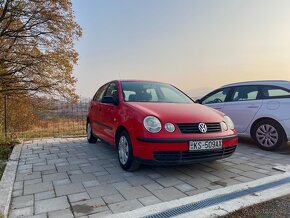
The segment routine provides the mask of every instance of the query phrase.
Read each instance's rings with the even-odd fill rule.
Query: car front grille
[[[182,124],[177,124],[178,127],[182,134],[188,134],[201,133],[201,132],[198,127],[199,123],[180,123]],[[210,133],[219,132],[221,131],[221,127],[220,123],[205,123],[207,127],[207,132],[205,133]]]
[[[162,162],[170,164],[170,163],[183,162],[198,162],[208,160],[212,160],[224,158],[229,156],[233,154],[236,149],[236,146],[232,146],[234,147],[229,147],[221,149],[208,151],[196,151],[192,152],[186,151],[158,151],[154,152],[154,159],[159,162]]]

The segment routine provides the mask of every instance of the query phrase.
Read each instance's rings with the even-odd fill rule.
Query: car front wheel
[[[255,125],[253,129],[252,135],[254,139],[260,148],[264,150],[273,151],[286,144],[286,138],[283,127],[277,122],[272,120],[262,120]]]
[[[136,162],[134,158],[133,153],[132,145],[129,134],[125,131],[123,131],[123,132],[119,134],[117,142],[118,156],[119,161],[120,165],[124,170],[129,171],[133,171],[139,168],[139,164],[137,163]]]

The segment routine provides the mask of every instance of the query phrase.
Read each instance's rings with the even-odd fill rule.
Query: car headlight
[[[175,127],[174,124],[170,123],[166,123],[165,126],[166,131],[170,132],[174,132],[175,131]]]
[[[228,130],[228,126],[227,126],[226,122],[222,121],[224,122],[221,122],[221,126],[223,130],[227,131]]]
[[[146,129],[150,132],[152,133],[156,133],[160,131],[162,127],[161,124],[161,123],[158,118],[157,118],[153,116],[148,116],[143,120],[143,124]]]
[[[235,129],[234,124],[231,118],[227,116],[224,116],[224,120],[226,124],[230,129],[234,129],[234,127]]]

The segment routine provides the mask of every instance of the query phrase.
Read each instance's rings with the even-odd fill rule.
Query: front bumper
[[[141,163],[152,165],[169,165],[188,164],[200,162],[220,159],[225,158],[231,156],[234,152],[238,143],[238,139],[237,135],[228,136],[212,138],[177,139],[151,138],[137,138],[136,140],[137,146],[134,146],[134,155],[137,161]],[[189,141],[194,140],[217,140],[222,138],[223,142],[223,148],[214,150],[206,151],[189,151]]]

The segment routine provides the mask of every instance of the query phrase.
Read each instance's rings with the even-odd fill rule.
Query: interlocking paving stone
[[[114,187],[114,186],[109,184],[107,185],[100,185],[92,187],[86,188],[88,193],[92,199],[93,198],[100,197],[108,195],[117,194],[118,192]]]
[[[102,199],[106,202],[104,203],[111,204],[116,203],[122,201],[124,201],[125,200],[123,196],[119,194],[115,194],[113,195],[103,196]]]
[[[197,189],[192,186],[188,184],[180,184],[178,185],[177,185],[174,187],[183,192],[191,191],[195,189]]]
[[[61,210],[49,212],[48,215],[49,218],[72,218],[74,217],[70,209],[64,209],[66,210]]]
[[[133,177],[126,177],[127,182],[131,184],[133,186],[138,186],[148,184],[153,182],[153,180],[148,177],[144,176],[135,176]]]
[[[25,195],[27,196],[22,196],[16,197],[12,199],[12,203],[11,208],[14,209],[19,208],[28,207],[33,205],[34,199],[33,195]]]
[[[124,178],[120,176],[116,175],[106,175],[102,176],[98,176],[97,179],[100,183],[101,184],[108,184],[115,183],[119,182],[124,181]]]
[[[156,179],[156,183],[157,182],[160,184],[165,187],[168,187],[176,185],[183,183],[182,181],[176,178],[172,177],[162,177],[164,178],[160,178]]]
[[[86,200],[90,199],[90,198],[87,192],[81,192],[83,193],[79,193],[68,195],[68,197],[70,202],[74,202]]]
[[[24,183],[25,187],[27,185],[41,183],[42,181],[42,180],[40,177],[39,179],[25,180]]]
[[[35,214],[45,213],[46,212],[55,211],[59,210],[66,209],[70,208],[70,206],[67,200],[67,197],[63,197],[65,196],[61,197],[60,197],[49,199],[37,201],[35,203]]]
[[[37,166],[33,167],[33,170],[34,172],[47,170],[51,170],[55,169],[55,165],[51,164],[49,165],[45,165]]]
[[[109,208],[114,212],[112,213],[119,213],[127,211],[129,211],[139,208],[143,206],[138,200],[134,199],[134,200],[123,201],[118,203],[113,204],[109,204]]]
[[[87,216],[89,217],[87,218],[101,218],[106,217],[112,214],[113,213],[109,210],[105,210],[107,211],[95,213]],[[86,218],[82,216],[82,217],[79,218]]]
[[[47,218],[47,214],[45,213],[41,214],[29,216],[24,217],[26,218]]]
[[[71,180],[69,179],[62,179],[60,180],[54,180],[53,183],[54,186],[61,185],[70,184],[71,182]]]
[[[52,191],[53,189],[52,183],[50,182],[44,182],[46,183],[42,183],[26,185],[24,187],[24,195],[32,194],[42,192],[48,191]]]
[[[141,186],[135,186],[137,187],[133,187],[121,189],[117,190],[124,196],[125,199],[129,200],[143,197],[150,196],[151,194],[151,192],[150,192],[143,187]]]
[[[108,210],[109,210],[105,202],[100,198],[95,198],[93,199],[82,201],[72,203],[72,208],[74,213],[77,217],[80,216],[88,215],[90,214],[102,212]]]
[[[42,200],[52,198],[56,197],[55,196],[55,192],[53,191],[49,191],[47,192],[34,193],[36,194],[34,195],[35,197],[36,202],[38,200]]]
[[[42,177],[44,182],[46,182],[58,180],[67,179],[68,177],[69,176],[65,173],[55,173],[53,174],[43,175],[43,177]]]
[[[95,180],[90,180],[92,181],[84,181],[81,183],[85,186],[83,187],[87,187],[86,188],[95,186],[100,185],[99,181]]]
[[[55,191],[57,196],[60,196],[72,194],[82,192],[86,191],[85,190],[85,189],[81,183],[75,183],[71,184],[59,185],[55,186]]]
[[[126,181],[123,182],[113,183],[112,184],[115,188],[119,190],[120,189],[128,188],[132,187],[131,184],[130,184]]]
[[[17,174],[16,179],[16,181],[27,180],[37,179],[41,178],[41,173],[39,172],[35,172],[31,173],[21,173]]]
[[[137,199],[144,205],[145,206],[146,206],[154,204],[161,203],[161,200],[156,197],[152,195],[153,196],[149,196]]]
[[[73,183],[79,182],[90,181],[94,180],[97,178],[92,174],[86,174],[88,173],[84,174],[71,175],[70,178]]]
[[[15,209],[11,210],[11,211],[9,215],[10,218],[14,218],[23,217],[31,216],[33,213],[33,207],[26,207],[24,208]]]
[[[159,190],[165,188],[156,182],[151,182],[153,183],[150,183],[143,185],[146,189],[152,192],[156,191],[154,190]]]
[[[36,139],[27,142],[23,145],[13,190],[10,215],[17,216],[23,215],[32,216],[40,202],[46,200],[53,203],[55,199],[63,198],[66,206],[70,201],[71,206],[77,205],[74,210],[79,210],[75,217],[102,217],[108,214],[135,209],[144,206],[180,198],[235,184],[251,181],[259,178],[282,173],[272,169],[276,165],[290,164],[290,146],[284,151],[271,152],[263,151],[251,144],[240,143],[235,153],[231,157],[221,160],[183,166],[168,166],[162,167],[142,166],[138,171],[126,172],[119,167],[117,154],[113,148],[103,143],[98,143],[94,145],[87,143],[85,138],[55,138],[51,139]],[[52,203],[52,211],[44,212],[39,212],[40,217],[70,215],[70,208],[60,208]],[[98,208],[91,208],[96,204]]]
[[[186,197],[186,195],[180,191],[175,188],[171,187],[170,188],[166,188],[159,190],[154,191],[153,195],[154,194],[157,197],[163,201],[168,201],[181,198],[184,197]]]

